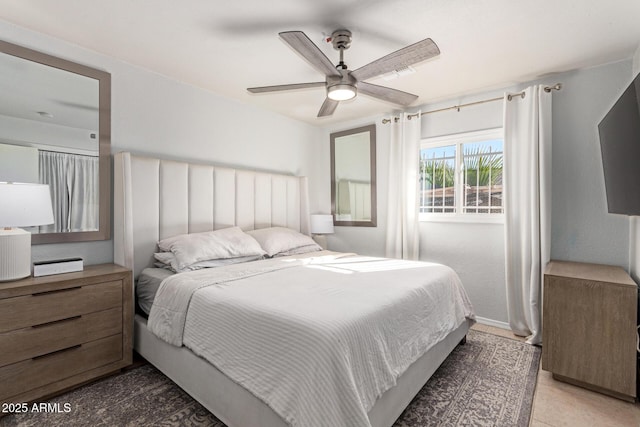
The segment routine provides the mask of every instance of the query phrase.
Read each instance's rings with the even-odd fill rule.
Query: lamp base
[[[30,276],[31,272],[31,233],[18,228],[4,229],[0,229],[0,282],[9,281],[20,279]]]
[[[312,234],[312,238],[323,250],[327,250],[327,239],[325,235],[323,234]]]

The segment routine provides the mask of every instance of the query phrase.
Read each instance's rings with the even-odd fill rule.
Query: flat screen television
[[[640,73],[628,87],[601,121],[598,126],[604,173],[608,213],[640,216]]]

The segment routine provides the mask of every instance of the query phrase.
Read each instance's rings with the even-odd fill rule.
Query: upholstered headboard
[[[153,253],[157,251],[157,241],[175,235],[213,230],[233,226],[248,230],[277,226],[288,227],[309,235],[308,185],[306,177],[284,175],[143,157],[124,152],[115,155],[114,172],[114,262],[132,269],[136,278],[145,267],[153,265]]]

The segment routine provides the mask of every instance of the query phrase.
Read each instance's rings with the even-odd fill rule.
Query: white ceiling
[[[317,119],[316,114],[326,95],[321,87],[293,92],[253,95],[246,92],[246,87],[319,81],[325,79],[277,37],[278,31],[303,30],[335,64],[339,54],[322,39],[337,28],[349,28],[354,34],[352,46],[345,53],[345,61],[352,70],[405,46],[430,36],[440,47],[441,56],[415,66],[417,73],[392,81],[377,78],[368,81],[417,94],[417,105],[528,81],[565,71],[630,58],[640,43],[640,0],[449,0],[271,0],[267,1],[155,0],[0,0],[0,17],[5,20],[123,60],[228,97],[319,126],[392,111],[398,107],[362,95],[353,100],[341,103],[332,118]]]

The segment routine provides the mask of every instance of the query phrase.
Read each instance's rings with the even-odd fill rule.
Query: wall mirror
[[[110,181],[111,177],[110,154],[110,74],[99,70],[9,43],[0,40],[0,151],[0,181],[45,183],[50,185],[55,223],[51,225],[30,228],[33,243],[49,243],[110,239]]]
[[[334,218],[334,226],[363,226],[376,227],[376,131],[375,124],[330,134],[331,182],[332,214]]]

